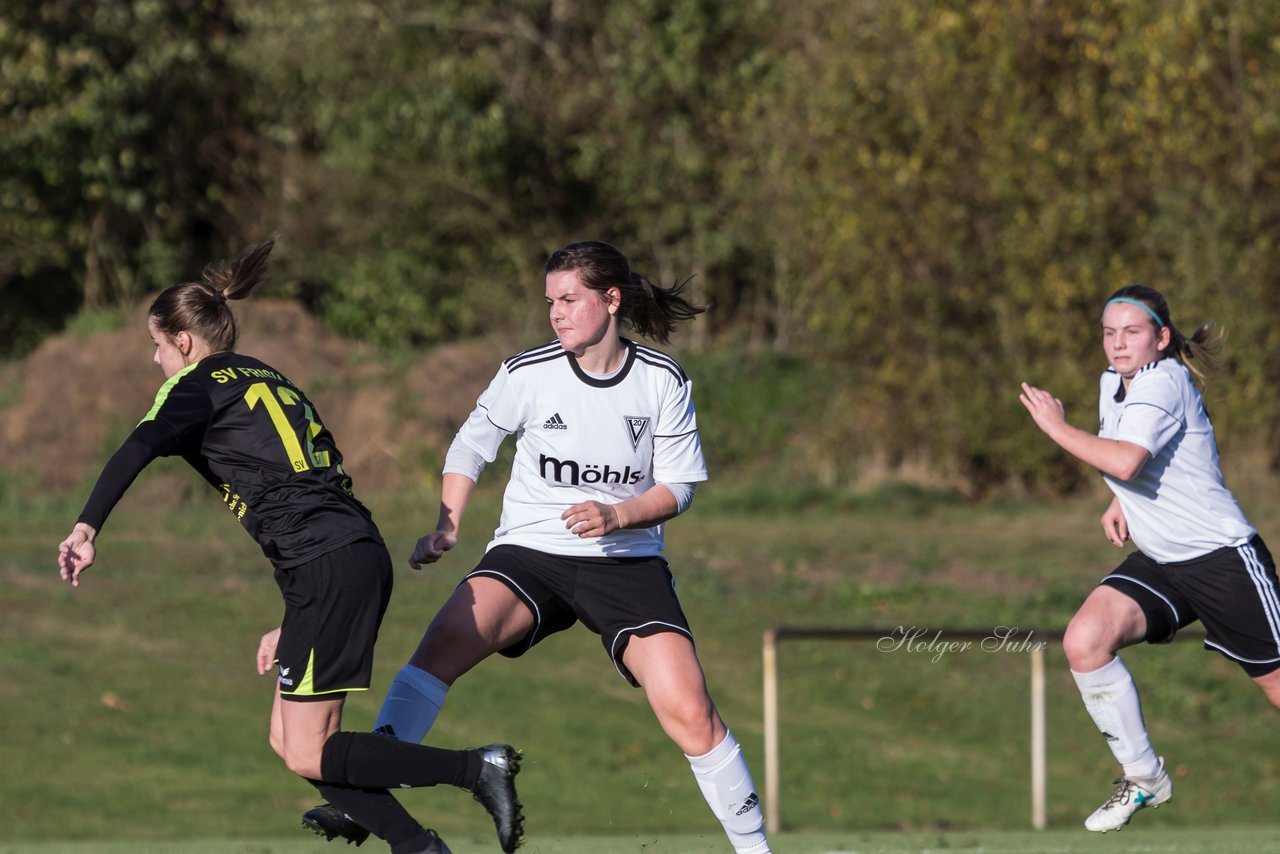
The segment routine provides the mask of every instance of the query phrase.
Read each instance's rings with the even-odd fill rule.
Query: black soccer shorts
[[[1206,629],[1205,648],[1215,650],[1239,664],[1250,677],[1260,677],[1280,668],[1280,589],[1272,556],[1259,535],[1240,547],[1225,547],[1189,561],[1160,564],[1136,550],[1100,582],[1128,595],[1138,603],[1147,618],[1147,643],[1170,643],[1179,629],[1199,619]]]
[[[350,691],[366,691],[370,685],[374,650],[380,624],[388,604],[393,584],[392,561],[384,544],[362,539],[296,567],[276,571],[275,576],[286,603],[276,655],[280,694],[285,700],[304,701],[334,699]]]
[[[522,640],[500,651],[505,657],[518,658],[546,637],[569,628],[578,621],[598,635],[620,675],[637,688],[639,684],[621,660],[629,638],[673,631],[694,640],[675,592],[674,581],[665,558],[658,556],[619,558],[552,555],[515,545],[500,545],[490,549],[467,578],[483,576],[499,580],[510,589],[532,610],[535,625]]]

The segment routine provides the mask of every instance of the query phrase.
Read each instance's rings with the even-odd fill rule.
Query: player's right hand
[[[447,551],[453,548],[457,543],[457,534],[452,532],[436,531],[419,539],[409,560],[410,567],[418,571],[422,565],[436,562]]]
[[[84,523],[77,523],[69,535],[59,546],[58,564],[61,579],[70,583],[73,588],[79,586],[79,577],[82,572],[92,566],[96,557],[96,549],[93,540],[96,533],[95,529]]]
[[[281,629],[278,627],[266,633],[261,637],[256,656],[257,671],[259,675],[266,675],[272,668],[276,660],[276,655]]]

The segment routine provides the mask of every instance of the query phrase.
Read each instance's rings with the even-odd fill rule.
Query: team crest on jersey
[[[623,416],[633,445],[633,449],[638,450],[641,441],[648,429],[650,421],[650,417],[627,416]]]

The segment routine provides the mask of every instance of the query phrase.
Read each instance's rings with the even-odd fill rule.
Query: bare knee
[[[691,732],[709,731],[716,714],[715,708],[708,695],[692,693],[674,698],[663,704],[664,718],[683,730]]]
[[[339,731],[345,694],[334,697],[303,702],[277,701],[277,717],[273,722],[271,744],[290,771],[308,779],[322,779],[321,756],[328,740]]]
[[[723,740],[727,730],[709,696],[704,693],[690,693],[683,696],[664,698],[653,704],[663,730],[686,754],[695,756],[707,753]]]
[[[318,780],[322,779],[320,755],[314,751],[310,750],[289,749],[282,746],[282,750],[277,751],[290,771],[305,779]]]
[[[1119,649],[1142,640],[1147,634],[1147,620],[1139,604],[1127,595],[1113,588],[1099,585],[1089,596],[1070,622],[1064,635],[1063,648],[1072,670],[1082,673],[1094,671],[1108,664]]]
[[[1079,612],[1069,623],[1063,638],[1063,649],[1071,669],[1079,673],[1091,672],[1105,666],[1115,655],[1120,646],[1118,638],[1104,621]]]

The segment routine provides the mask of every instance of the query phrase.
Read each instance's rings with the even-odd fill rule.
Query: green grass
[[[772,840],[774,849],[783,854],[937,854],[956,852],[983,854],[1097,854],[1101,851],[1122,851],[1128,854],[1272,854],[1280,851],[1280,826],[1251,826],[1176,830],[1131,828],[1100,838],[1083,830],[983,832],[868,832],[864,831],[793,833],[776,834]],[[0,854],[312,854],[339,850],[315,840],[287,841],[268,839],[243,839],[149,843],[132,841],[119,843],[0,843]],[[533,835],[521,849],[522,854],[720,854],[728,849],[717,834],[660,834],[632,835]],[[450,837],[447,841],[454,854],[481,854],[495,850],[493,841]]]
[[[75,592],[56,581],[54,550],[78,512],[78,501],[20,498],[20,486],[6,486],[0,510],[0,796],[7,817],[0,852],[105,851],[294,851],[298,814],[317,800],[313,789],[284,770],[265,743],[272,684],[253,672],[257,637],[279,619],[279,595],[263,557],[212,496],[189,489],[191,477],[181,470],[147,473],[118,509],[100,539],[99,561]],[[972,649],[940,658],[857,642],[794,641],[782,644],[781,814],[786,831],[780,852],[919,850],[1070,851],[1151,841],[1152,850],[1265,850],[1280,793],[1275,711],[1235,668],[1191,642],[1128,652],[1154,740],[1175,773],[1176,803],[1101,841],[1074,829],[1108,792],[1115,764],[1083,711],[1059,650],[1049,652],[1049,833],[1023,837],[1030,810],[1026,656]],[[689,515],[670,525],[668,552],[714,696],[763,784],[760,649],[761,631],[775,624],[1061,628],[1085,593],[1119,557],[1098,532],[1099,499],[1046,506],[977,507],[906,489],[870,496],[792,496],[786,512],[773,512],[755,491],[707,485]],[[642,694],[617,678],[596,637],[580,629],[551,638],[519,662],[495,657],[457,684],[429,741],[450,748],[507,740],[526,750],[520,790],[529,818],[529,852],[682,852],[726,850],[682,757],[657,728]],[[370,727],[382,692],[442,600],[482,551],[497,514],[499,477],[483,481],[458,550],[421,575],[402,566],[413,542],[435,518],[435,495],[368,496],[401,569],[380,642],[373,692],[349,700],[347,726]],[[459,854],[492,846],[488,820],[467,794],[443,788],[402,793],[409,810],[442,832]],[[172,840],[228,838],[227,816],[244,839],[182,849]],[[1238,826],[1222,845],[1197,835],[1213,826]],[[1265,537],[1278,519],[1254,514]],[[1280,507],[1275,501],[1244,501],[1247,508]]]

